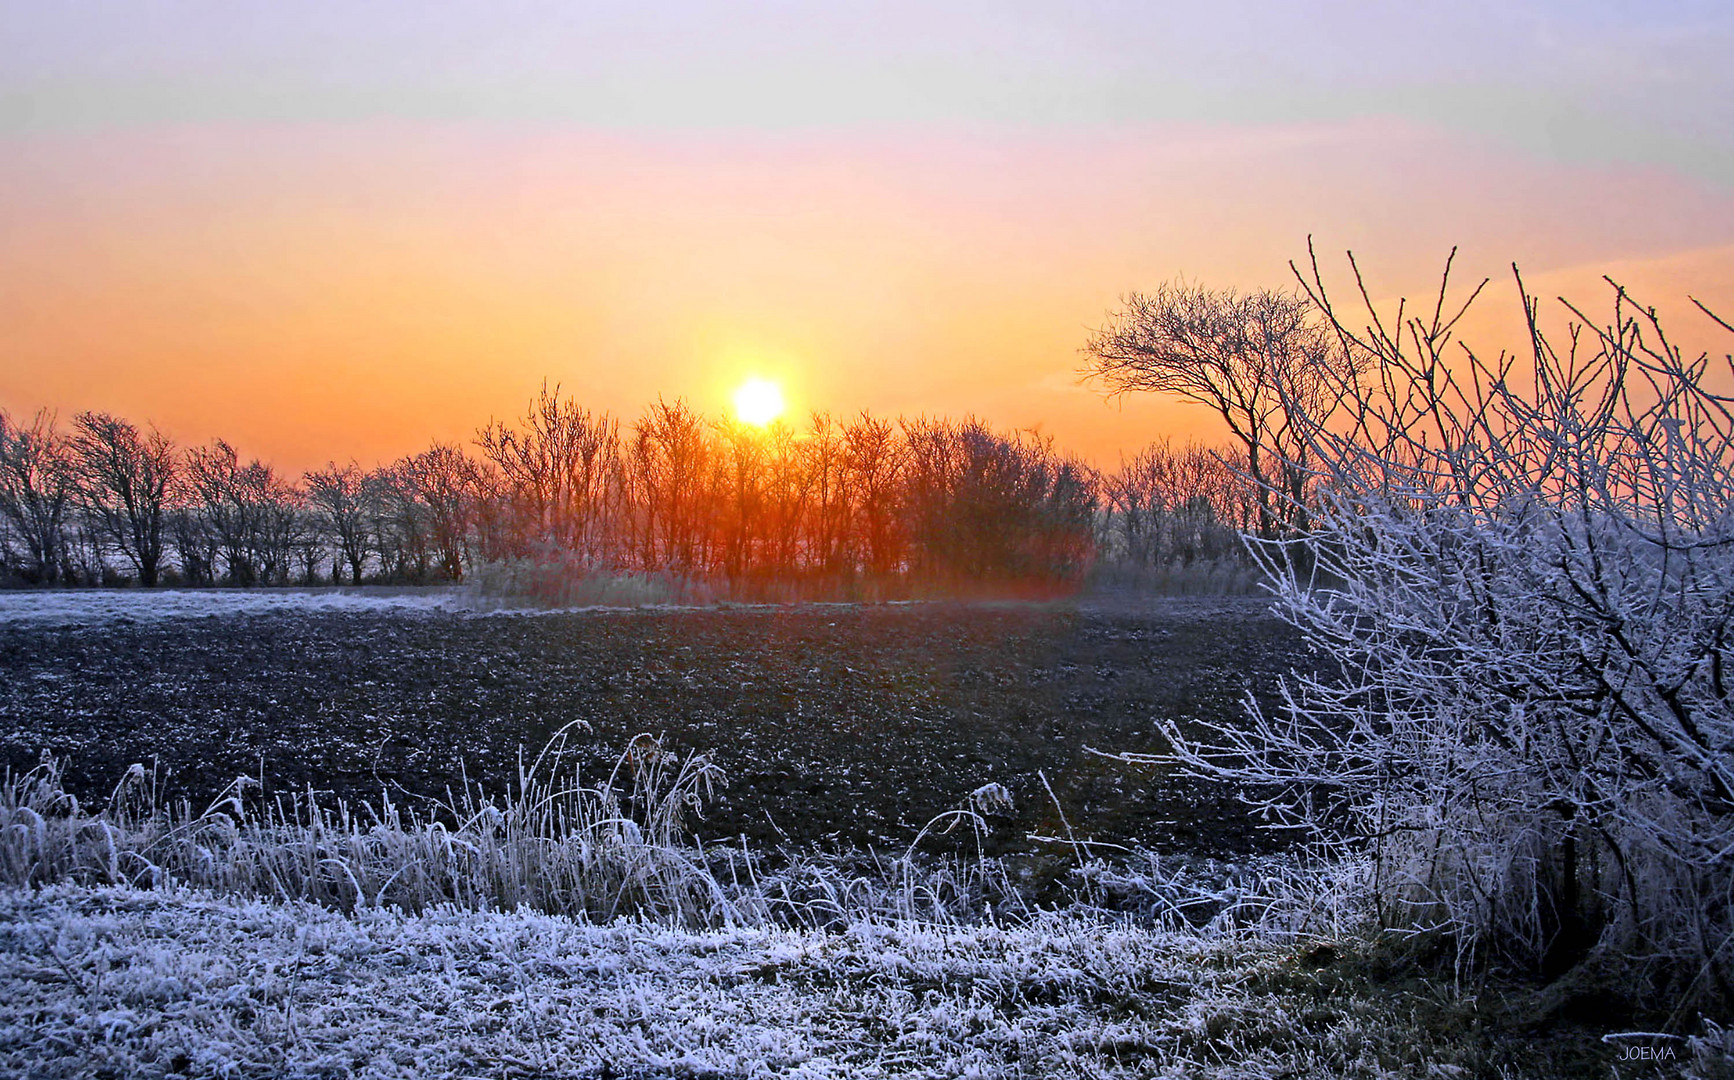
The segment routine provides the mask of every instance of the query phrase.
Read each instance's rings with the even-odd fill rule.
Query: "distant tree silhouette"
[[[865,570],[878,576],[892,573],[903,561],[903,540],[897,514],[899,489],[907,454],[906,447],[897,438],[897,427],[890,421],[876,419],[865,411],[843,428],[844,464],[854,509],[856,550]]]
[[[908,449],[903,494],[913,549],[924,573],[953,580],[1075,580],[1087,567],[1091,552],[1095,511],[1095,478],[1090,468],[1057,454],[1050,440],[998,434],[972,417],[963,421],[920,420],[903,425]]]
[[[471,562],[469,538],[472,510],[479,487],[480,474],[477,464],[456,446],[435,442],[428,450],[400,462],[397,472],[407,497],[416,503],[418,520],[425,530],[425,544],[441,577],[454,582],[462,581],[466,565]]]
[[[790,573],[803,568],[802,531],[814,485],[800,441],[791,427],[779,419],[766,432],[765,472],[762,510],[765,520],[762,530],[761,571],[770,575]]]
[[[849,539],[851,508],[847,464],[847,449],[841,432],[829,414],[816,413],[812,416],[808,435],[802,445],[801,457],[808,493],[804,517],[806,567],[832,577],[843,573],[849,561]]]
[[[370,520],[380,563],[380,573],[383,579],[420,584],[428,580],[433,568],[426,509],[418,498],[416,481],[407,465],[407,458],[367,473],[365,488]]]
[[[192,516],[181,523],[190,543],[201,549],[199,561],[204,563],[203,550],[213,551],[222,561],[225,581],[235,585],[278,584],[287,580],[295,546],[300,541],[299,492],[278,476],[272,467],[255,458],[243,466],[234,447],[220,438],[207,447],[195,447],[187,456],[186,471]],[[201,525],[208,532],[202,545],[195,536]],[[206,572],[214,576],[215,568],[213,559]]]
[[[659,399],[635,426],[628,469],[632,491],[638,502],[638,564],[646,570],[670,569],[682,572],[702,571],[707,565],[710,508],[705,497],[710,487],[713,448],[705,436],[705,422],[681,400],[671,404]]]
[[[1186,567],[1201,561],[1238,558],[1242,555],[1239,534],[1256,526],[1256,493],[1238,474],[1245,471],[1244,458],[1193,443],[1177,449],[1165,440],[1150,445],[1102,479],[1102,533],[1098,543],[1103,557],[1141,568]]]
[[[28,427],[19,426],[4,411],[0,411],[0,516],[4,517],[19,548],[15,559],[25,580],[48,584],[58,583],[71,577],[71,562],[67,533],[74,504],[75,480],[71,451],[51,412],[39,410]]]
[[[1242,447],[1257,506],[1256,528],[1261,538],[1275,538],[1280,526],[1304,532],[1307,502],[1304,491],[1310,471],[1309,447],[1289,419],[1296,415],[1328,415],[1335,406],[1327,400],[1341,381],[1333,376],[1357,362],[1327,329],[1308,298],[1293,292],[1212,290],[1177,282],[1160,284],[1153,292],[1126,294],[1119,311],[1088,340],[1086,376],[1100,379],[1114,392],[1167,392],[1211,407]]]
[[[506,502],[515,517],[499,524],[506,534],[498,539],[515,555],[527,555],[537,543],[561,546],[594,561],[606,558],[614,496],[619,483],[619,424],[606,414],[591,414],[544,383],[537,400],[531,404],[520,429],[495,420],[478,432],[476,443],[503,479]]]
[[[141,433],[134,424],[106,413],[88,412],[78,414],[72,448],[84,510],[99,536],[133,566],[141,585],[156,586],[168,544],[170,505],[180,478],[180,464],[172,442],[159,432]]]
[[[329,462],[323,469],[305,474],[304,481],[310,507],[315,513],[315,527],[333,552],[333,581],[340,579],[339,566],[346,563],[352,584],[361,584],[371,546],[368,521],[365,473],[352,461],[342,466]]]

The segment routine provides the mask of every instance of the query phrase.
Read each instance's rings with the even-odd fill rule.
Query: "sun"
[[[776,382],[756,377],[748,380],[737,389],[733,397],[733,403],[737,414],[742,421],[758,426],[768,425],[783,413],[785,406],[782,391]]]

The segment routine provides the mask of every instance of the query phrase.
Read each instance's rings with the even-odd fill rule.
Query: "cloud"
[[[515,0],[445,4],[211,2],[69,3],[14,6],[0,26],[0,132],[194,123],[407,120],[550,124],[608,128],[1065,127],[1181,122],[1252,125],[1399,117],[1495,140],[1538,156],[1587,164],[1644,163],[1728,185],[1734,179],[1734,12],[1721,3],[1511,3],[1470,0],[1448,5],[1224,0],[1209,4],[892,2],[869,5],[776,3],[554,4]]]

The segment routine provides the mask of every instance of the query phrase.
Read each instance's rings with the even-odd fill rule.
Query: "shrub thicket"
[[[1364,872],[1380,922],[1390,930],[1453,946],[1463,962],[1506,964],[1687,1011],[1734,1003],[1734,708],[1728,684],[1734,649],[1734,398],[1724,393],[1730,365],[1686,358],[1655,317],[1616,288],[1612,319],[1598,328],[1573,308],[1568,344],[1559,348],[1540,325],[1537,304],[1518,283],[1530,329],[1529,348],[1491,358],[1456,348],[1444,290],[1428,315],[1384,321],[1369,301],[1366,329],[1352,328],[1327,292],[1315,261],[1304,284],[1328,324],[1360,363],[1341,366],[1326,409],[1285,400],[1307,452],[1310,530],[1254,545],[1275,585],[1279,611],[1342,663],[1340,676],[1292,679],[1282,709],[1261,710],[1202,739],[1170,726],[1179,757],[1193,772],[1249,786],[1277,817]]]

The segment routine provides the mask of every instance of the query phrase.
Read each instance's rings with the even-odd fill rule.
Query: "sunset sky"
[[[587,404],[632,418],[658,394],[719,414],[748,376],[776,380],[794,411],[976,414],[1004,427],[1036,427],[1104,465],[1163,433],[1215,435],[1199,410],[1148,400],[1111,404],[1078,380],[1079,348],[1122,293],[1178,277],[1220,287],[1283,286],[1310,233],[1332,258],[1354,248],[1380,297],[1427,292],[1454,244],[1465,276],[1495,274],[1494,305],[1509,305],[1512,260],[1537,290],[1602,305],[1606,272],[1664,311],[1686,340],[1727,352],[1684,296],[1734,313],[1734,6],[1712,2],[767,4],[217,2],[0,0],[0,408],[115,411],[195,443],[220,435],[294,473],[333,458],[375,463],[519,414],[545,376]],[[1490,312],[1479,329],[1496,348],[1502,325]]]

